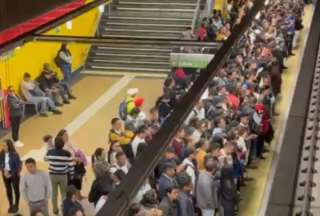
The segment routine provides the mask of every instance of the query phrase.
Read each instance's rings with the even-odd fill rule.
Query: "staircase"
[[[111,12],[108,16],[104,15],[101,19],[98,32],[99,36],[109,38],[142,39],[167,39],[176,40],[180,38],[182,33],[186,28],[191,26],[194,13],[197,6],[197,0],[119,0],[115,3],[112,3],[112,7]],[[161,45],[147,44],[110,44],[104,45],[93,45],[88,56],[86,70],[112,72],[130,72],[153,73],[166,73],[170,72],[170,53],[173,47],[169,45],[165,46]]]

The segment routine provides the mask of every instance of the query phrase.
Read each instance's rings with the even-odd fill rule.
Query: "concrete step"
[[[145,3],[149,4],[152,3],[166,3],[179,4],[183,3],[190,4],[196,4],[197,2],[197,0],[160,0],[162,1],[156,0],[118,0],[118,3],[128,3],[126,2],[133,3],[131,2]]]
[[[112,66],[127,65],[133,67],[147,67],[164,68],[168,68],[170,67],[170,63],[169,62],[145,61],[136,61],[128,59],[117,59],[119,60],[113,59],[98,59],[93,58],[87,60],[91,63],[94,63],[106,65],[114,65]]]
[[[181,35],[181,31],[177,30],[172,30],[154,29],[122,29],[108,27],[103,29],[102,28],[102,32],[111,33],[118,33],[123,34],[121,33],[135,34],[139,35],[144,34],[148,34],[155,35],[160,34],[173,35],[171,34],[177,35]]]
[[[112,38],[118,37],[117,38],[140,39],[160,39],[175,40],[179,39],[181,36],[181,34],[169,34],[171,35],[166,34],[162,34],[154,33],[156,34],[146,33],[148,34],[140,33],[136,34],[128,32],[124,32],[121,34],[117,32],[113,32],[105,31],[107,32],[103,32],[102,31],[101,36],[107,38],[113,37]]]
[[[116,16],[117,17],[129,17],[148,18],[164,18],[162,17],[169,18],[189,18],[191,21],[193,17],[193,11],[189,12],[191,11],[180,10],[176,12],[174,11],[157,11],[153,10],[153,11],[141,9],[140,11],[138,7],[137,10],[128,9],[130,10],[116,8],[118,9],[116,9],[111,11],[110,17],[111,16],[112,17]]]
[[[114,72],[139,72],[158,73],[168,73],[172,70],[169,68],[153,68],[139,67],[135,68],[130,66],[116,66],[102,65],[94,63],[95,64],[88,63],[86,67],[87,70],[100,70]]]
[[[148,54],[153,55],[153,54],[166,56],[170,55],[171,49],[157,48],[151,48],[133,47],[110,47],[98,46],[92,48],[92,52],[108,53],[117,54],[127,53],[128,54]]]
[[[110,53],[100,52],[96,52],[94,53],[90,53],[88,59],[94,58],[97,59],[112,59],[116,60],[127,59],[139,61],[142,61],[148,59],[154,61],[162,62],[164,61],[168,61],[170,60],[170,56],[168,54],[168,56],[153,54],[152,55],[148,54],[140,54],[120,53]]]
[[[188,13],[193,13],[195,9],[193,8],[189,9],[179,8],[161,8],[145,7],[132,7],[124,5],[125,6],[119,5],[117,8],[118,11],[136,12],[152,12],[169,13],[181,13],[179,14]]]
[[[193,11],[196,9],[196,4],[192,3],[177,3],[173,2],[169,3],[157,2],[152,2],[148,3],[144,2],[119,2],[121,3],[117,5],[117,9],[123,9],[121,8],[131,9],[148,10],[157,11],[161,10],[160,11],[164,10],[173,11],[188,10],[192,12]]]
[[[140,23],[123,23],[107,22],[106,24],[101,26],[103,28],[107,30],[108,29],[115,29],[138,30],[152,30],[156,31],[158,30],[173,31],[177,31],[181,32],[185,30],[189,25],[169,24],[158,24],[154,23],[150,24]]]
[[[148,25],[146,24],[170,25],[177,25],[190,26],[192,22],[192,18],[183,18],[155,17],[130,17],[122,16],[124,17],[116,16],[111,16],[108,18],[103,18],[101,22],[104,26],[105,23],[112,23],[123,24],[132,25],[137,24],[139,25],[143,24]]]

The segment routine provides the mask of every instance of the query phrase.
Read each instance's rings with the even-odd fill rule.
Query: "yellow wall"
[[[61,75],[61,73],[54,64],[53,60],[56,55],[58,50],[60,47],[60,43],[27,42],[21,48],[17,48],[5,56],[0,57],[0,77],[2,86],[5,88],[9,85],[13,85],[17,91],[18,89],[24,72],[29,72],[33,78],[37,77],[41,71],[43,63],[47,62]],[[52,35],[63,35],[86,36],[92,36],[95,32],[99,15],[98,9],[94,9],[76,18],[72,22],[72,29],[67,29],[65,24],[46,33]],[[82,66],[85,60],[89,46],[90,45],[76,44],[68,44],[73,57],[73,63],[72,67],[73,71]]]
[[[227,0],[214,0],[214,9],[221,10],[223,13],[224,15],[226,8],[227,4]]]

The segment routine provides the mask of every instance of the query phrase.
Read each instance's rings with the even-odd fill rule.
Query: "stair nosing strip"
[[[122,57],[139,57],[137,58],[141,57],[146,58],[150,57],[155,58],[166,58],[170,59],[170,56],[165,56],[149,55],[137,55],[123,54],[107,53],[102,53],[96,52],[95,55],[100,56],[113,56],[111,55],[119,57],[121,56]]]
[[[102,37],[108,38],[110,37],[114,38],[112,37],[127,38],[142,38],[157,39],[170,39],[175,40],[181,38],[179,37],[169,37],[153,36],[135,36],[123,35],[107,34],[102,34]]]
[[[158,17],[160,18],[154,17],[140,17],[128,16],[122,17],[112,16],[112,15],[108,18],[111,19],[126,19],[135,20],[133,19],[140,20],[152,20],[159,21],[157,20],[162,21],[192,21],[192,18],[164,18]]]
[[[106,31],[123,32],[139,32],[156,33],[182,33],[182,31],[172,31],[168,30],[170,31],[164,30],[151,30],[145,29],[147,30],[141,29],[117,29],[105,27],[104,30]]]
[[[158,69],[146,68],[141,68],[125,67],[114,67],[110,66],[106,67],[95,66],[91,65],[90,67],[101,68],[99,69],[103,68],[107,69],[106,68],[122,70],[126,70],[131,71],[129,70],[139,71],[137,70],[144,71],[159,71],[160,73],[160,70],[163,71],[170,71],[170,69],[166,70],[168,69]]]
[[[128,50],[133,49],[139,51],[148,51],[163,52],[171,52],[171,49],[160,49],[144,48],[128,47],[106,47],[98,46],[95,48],[106,50],[108,49],[113,50]]]
[[[147,64],[156,65],[165,65],[170,66],[170,63],[168,62],[157,62],[135,61],[118,60],[112,60],[108,59],[104,60],[100,59],[91,59],[91,62],[100,62],[111,63],[115,63],[132,64],[144,64],[149,65]]]
[[[184,13],[193,12],[196,10],[194,9],[173,9],[157,8],[135,8],[121,7],[117,7],[117,10],[121,10],[134,11],[144,11],[148,12],[151,11],[158,12],[156,11],[163,12],[182,12]]]
[[[116,25],[133,26],[143,26],[154,27],[152,26],[157,27],[175,27],[180,28],[184,27],[186,28],[191,26],[187,24],[183,25],[167,24],[148,23],[121,23],[111,22],[107,22],[107,25]]]

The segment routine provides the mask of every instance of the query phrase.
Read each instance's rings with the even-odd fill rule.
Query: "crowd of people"
[[[231,216],[236,215],[241,192],[240,188],[246,185],[245,172],[251,168],[257,168],[258,161],[264,159],[273,136],[272,118],[276,115],[275,106],[281,90],[281,76],[285,67],[284,60],[294,54],[292,46],[296,32],[303,28],[302,21],[304,5],[300,0],[271,0],[260,13],[259,16],[234,48],[227,62],[220,69],[201,99],[196,105],[165,151],[159,163],[150,176],[141,187],[127,212],[127,216],[213,216],[218,214],[222,216]],[[40,216],[50,215],[47,202],[51,199],[54,214],[62,213],[63,216],[79,216],[96,214],[106,202],[109,194],[117,188],[141,153],[148,145],[163,123],[169,117],[176,105],[192,85],[198,75],[183,68],[177,68],[164,80],[163,93],[157,100],[154,106],[147,113],[143,109],[144,101],[137,88],[128,89],[127,96],[119,106],[119,116],[112,119],[108,139],[109,147],[103,146],[95,150],[91,158],[91,168],[83,151],[72,144],[66,130],[60,130],[56,136],[44,135],[43,140],[47,148],[45,159],[49,166],[48,173],[37,169],[36,161],[31,157],[24,161],[27,171],[26,175],[20,176],[22,164],[12,140],[6,140],[4,149],[0,154],[0,167],[5,185],[10,208],[8,212],[15,213],[19,210],[20,192],[28,203],[31,215]],[[222,17],[220,11],[214,11],[213,16],[204,18],[200,28],[206,28],[204,38],[217,39],[219,32],[230,32],[252,6],[252,0],[230,1],[229,17]],[[52,76],[51,70],[45,64],[43,73],[39,79],[39,87],[52,102],[50,109],[55,110],[59,98],[63,101],[73,98],[68,86],[56,81],[52,91],[50,85],[42,80]],[[84,177],[88,169],[92,169],[95,176],[88,197],[89,205],[81,192]],[[34,89],[30,83],[30,76],[25,74],[22,86],[31,96]],[[212,28],[215,36],[211,37],[208,28]],[[220,38],[226,39],[229,33]]]

